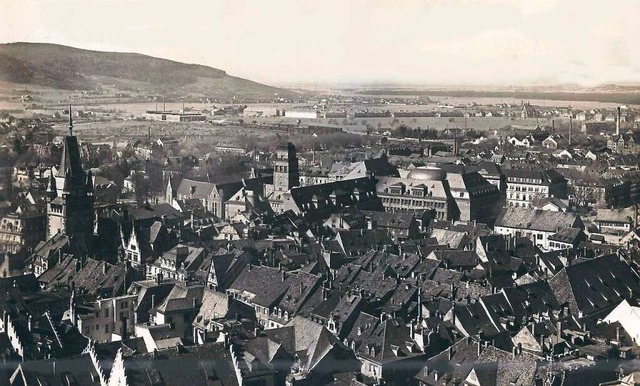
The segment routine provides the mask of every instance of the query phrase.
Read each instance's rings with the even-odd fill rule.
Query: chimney
[[[573,121],[573,117],[571,112],[570,119],[569,137],[569,145],[572,145],[572,135]]]
[[[153,294],[152,293],[151,300],[151,308],[152,310],[155,306],[155,296],[157,295]]]
[[[512,349],[512,359],[516,359],[515,358],[517,354],[517,348],[515,345]]]
[[[481,339],[479,339],[477,343],[477,355],[480,356],[482,348],[481,341]]]
[[[531,322],[531,332],[535,339],[536,334],[535,336],[535,322]]]
[[[127,319],[126,317],[122,317],[122,318],[120,321],[120,336],[123,338],[121,339],[126,339],[130,336],[127,335]]]
[[[617,108],[616,131],[616,135],[620,135],[620,131],[621,115],[621,108],[619,105]]]

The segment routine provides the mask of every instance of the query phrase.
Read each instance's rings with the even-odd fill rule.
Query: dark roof
[[[549,280],[549,284],[554,291],[558,300],[562,303],[567,302],[573,314],[578,315],[580,310],[586,315],[609,310],[616,306],[624,299],[629,297],[631,293],[635,294],[640,293],[640,277],[626,262],[622,261],[615,255],[609,255],[572,265],[564,268]]]
[[[60,164],[56,174],[60,177],[65,177],[68,171],[71,176],[77,176],[84,175],[84,172],[82,168],[80,156],[80,147],[76,136],[66,136],[64,140],[64,148]]]
[[[564,228],[556,233],[548,237],[548,240],[553,241],[561,242],[571,244],[576,244],[581,239],[586,241],[586,237],[582,231],[582,230],[575,228]]]
[[[415,219],[415,215],[412,213],[392,213],[388,212],[366,211],[362,211],[363,214],[372,221],[376,223],[377,227],[382,228],[398,229],[403,230],[408,230],[413,223]]]
[[[281,298],[288,289],[292,282],[295,275],[286,273],[278,269],[265,266],[257,266],[247,265],[229,288],[232,290],[253,295],[252,302],[259,305],[268,307],[272,305]]]
[[[0,289],[4,289],[13,287],[17,287],[22,293],[34,293],[40,291],[40,286],[37,279],[33,273],[30,274],[0,278]]]
[[[232,386],[238,385],[238,380],[234,371],[230,351],[224,347],[222,343],[206,343],[202,345],[174,348],[147,355],[125,359],[124,364],[128,384],[139,385],[161,384],[169,386],[188,385],[209,385]]]

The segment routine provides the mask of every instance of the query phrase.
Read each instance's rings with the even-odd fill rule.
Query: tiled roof
[[[622,261],[615,255],[609,255],[594,259],[566,267],[549,280],[549,284],[554,291],[560,303],[568,302],[573,314],[577,316],[580,310],[586,315],[611,309],[631,295],[640,293],[640,277],[628,264]]]
[[[236,280],[232,284],[229,289],[252,296],[251,301],[256,304],[267,307],[273,305],[288,289],[292,281],[292,274],[288,274],[278,269],[265,266],[254,266],[248,265],[243,270]]]
[[[636,215],[633,207],[629,208],[619,209],[598,209],[595,221],[598,222],[608,222],[631,223],[635,223],[634,219]]]
[[[481,353],[477,360],[480,363],[496,363],[495,372],[495,385],[498,386],[523,385],[522,386],[534,384],[534,380],[537,368],[536,357],[525,352],[513,356],[513,354],[499,349],[492,346],[487,346]]]
[[[575,228],[564,228],[547,238],[551,241],[555,241],[572,244],[576,243],[578,239],[582,233],[582,230]],[[586,239],[586,236],[583,238]]]
[[[555,232],[562,228],[582,227],[583,226],[579,216],[573,213],[560,212],[537,210],[533,210],[525,208],[516,208],[511,207],[504,208],[496,221],[495,227],[502,227],[520,229],[529,229],[538,231]]]

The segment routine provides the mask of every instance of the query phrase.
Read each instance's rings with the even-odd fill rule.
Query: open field
[[[447,128],[472,128],[481,131],[488,131],[497,130],[508,126],[526,129],[535,129],[537,123],[541,126],[552,124],[552,119],[541,118],[537,121],[535,118],[529,119],[509,119],[502,117],[472,117],[466,118],[458,117],[454,118],[426,117],[418,117],[416,118],[368,118],[346,119],[346,124],[344,124],[344,118],[330,119],[301,119],[302,123],[309,125],[328,125],[332,122],[337,121],[339,126],[348,131],[366,131],[366,126],[368,125],[376,130],[384,131],[401,125],[405,125],[415,128],[419,127],[423,129],[431,128],[432,129],[443,130]],[[244,121],[251,122],[274,124],[279,123],[294,124],[297,120],[292,118],[272,117],[266,117],[264,118],[244,118]],[[560,124],[560,119],[555,117],[556,124]]]

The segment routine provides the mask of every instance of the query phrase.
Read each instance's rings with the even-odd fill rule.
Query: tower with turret
[[[78,251],[86,251],[90,249],[94,226],[94,207],[93,184],[92,176],[90,171],[85,171],[82,167],[80,146],[77,137],[73,135],[73,120],[71,106],[69,112],[69,133],[64,139],[64,147],[61,159],[60,166],[52,168],[47,189],[47,238],[51,238],[57,234],[63,234],[69,237],[71,246]]]

